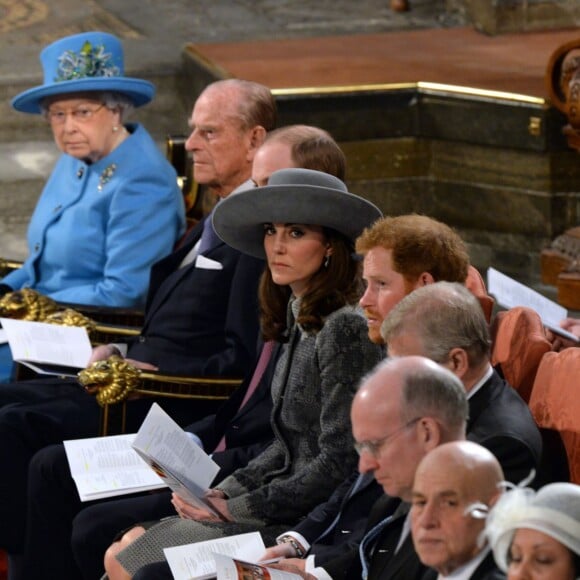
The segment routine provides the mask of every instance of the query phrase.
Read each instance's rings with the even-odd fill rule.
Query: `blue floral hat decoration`
[[[41,114],[40,102],[47,97],[71,94],[80,92],[113,91],[126,95],[137,108],[151,101],[155,93],[155,86],[148,81],[124,76],[124,61],[122,43],[114,35],[102,32],[85,32],[60,39],[41,50],[40,59],[44,73],[44,84],[27,90],[14,97],[11,103],[16,110],[27,113]]]

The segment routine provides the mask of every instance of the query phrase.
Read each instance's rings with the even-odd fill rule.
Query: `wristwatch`
[[[291,545],[295,551],[295,555],[300,558],[305,558],[305,551],[303,548],[295,538],[289,535],[284,535],[277,540],[277,544],[287,543]]]

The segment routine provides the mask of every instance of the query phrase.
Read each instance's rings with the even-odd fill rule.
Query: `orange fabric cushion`
[[[489,324],[491,320],[492,313],[495,302],[493,298],[488,295],[485,283],[478,270],[470,264],[468,271],[468,275],[464,283],[468,290],[477,297],[481,305],[486,318]]]
[[[580,348],[568,348],[559,353],[549,352],[543,358],[538,370],[529,404],[532,413],[537,423],[541,427],[556,430],[561,434],[568,458],[571,481],[580,485]]]
[[[492,365],[499,365],[506,381],[515,388],[525,401],[529,401],[537,369],[544,354],[551,350],[551,345],[545,335],[544,328],[539,316],[534,310],[524,307],[516,307],[496,314],[492,330],[493,340],[491,358]]]

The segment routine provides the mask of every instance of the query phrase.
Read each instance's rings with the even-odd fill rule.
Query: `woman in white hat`
[[[516,488],[503,494],[488,516],[486,524],[486,533],[497,563],[500,569],[507,573],[508,580],[574,580],[580,577],[580,486],[570,483],[554,483],[545,486],[538,491]]]
[[[171,252],[185,225],[182,197],[176,183],[176,174],[142,125],[125,123],[125,117],[134,108],[149,103],[156,89],[147,81],[124,76],[123,50],[120,41],[113,35],[101,32],[88,32],[60,39],[45,48],[40,55],[45,82],[18,95],[11,102],[16,111],[44,115],[62,154],[44,188],[31,219],[28,230],[29,255],[22,268],[9,274],[0,281],[0,294],[27,286],[60,302],[123,307],[139,307],[143,305],[148,284],[150,265]]]
[[[357,305],[361,292],[360,264],[353,255],[355,238],[382,215],[373,204],[348,192],[342,181],[325,173],[303,169],[286,169],[272,173],[268,185],[231,196],[217,206],[213,219],[216,232],[228,244],[245,253],[266,258],[268,266],[261,281],[260,292],[262,334],[266,341],[274,341],[280,350],[272,384],[273,410],[270,420],[276,439],[262,454],[221,482],[218,489],[211,490],[208,499],[227,521],[218,521],[205,511],[194,508],[175,495],[173,502],[180,516],[158,522],[117,555],[117,563],[107,559],[109,578],[126,578],[144,566],[164,560],[162,548],[257,530],[261,532],[267,545],[280,533],[326,499],[356,465],[350,426],[350,404],[359,380],[383,357],[382,349],[368,340],[366,323]],[[125,539],[133,538],[140,532],[133,529]]]

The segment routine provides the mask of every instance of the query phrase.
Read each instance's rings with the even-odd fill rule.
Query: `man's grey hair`
[[[422,287],[410,293],[395,306],[384,321],[381,328],[381,334],[386,344],[392,339],[406,332],[414,332],[420,339],[424,350],[422,354],[436,362],[446,362],[448,353],[454,348],[463,348],[467,353],[470,366],[477,366],[490,356],[491,343],[488,325],[479,301],[466,287],[458,283],[444,282],[436,282]]]
[[[458,377],[449,370],[424,357],[412,356],[414,357],[391,357],[382,361],[360,381],[359,388],[363,387],[369,380],[389,367],[398,366],[397,370],[401,373],[403,384],[401,391],[400,418],[402,423],[406,423],[421,417],[430,417],[434,419],[441,425],[442,429],[452,437],[464,435],[468,414],[468,404],[464,386]]]
[[[238,99],[237,113],[237,117],[240,122],[240,128],[244,131],[257,126],[263,127],[266,131],[270,131],[275,128],[277,117],[277,109],[275,100],[269,88],[259,83],[240,79],[226,79],[213,82],[203,90],[233,90],[238,92],[241,98]]]

